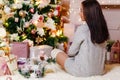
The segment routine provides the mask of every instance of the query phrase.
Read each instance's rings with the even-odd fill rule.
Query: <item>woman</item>
[[[89,76],[98,75],[102,74],[102,73],[104,69],[105,51],[105,41],[108,40],[109,36],[109,31],[108,33],[107,25],[102,12],[100,4],[95,0],[86,0],[81,3],[81,10],[80,14],[81,18],[84,23],[79,27],[77,29],[75,33],[74,39],[73,42],[68,51],[68,54],[66,54],[62,51],[58,49],[54,49],[51,53],[51,56],[54,58],[56,58],[57,63],[61,65],[61,67],[65,69],[66,71],[72,75],[77,76]]]

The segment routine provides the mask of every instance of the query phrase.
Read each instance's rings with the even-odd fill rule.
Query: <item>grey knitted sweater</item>
[[[69,73],[75,76],[87,76],[98,75],[102,74],[104,67],[105,53],[105,49],[104,44],[100,45],[96,44],[93,44],[91,41],[90,32],[87,24],[85,23],[78,27],[75,33],[73,41],[68,51],[68,55],[70,56],[65,62],[65,70]]]

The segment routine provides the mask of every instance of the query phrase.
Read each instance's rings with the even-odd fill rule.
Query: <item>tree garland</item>
[[[17,3],[13,0],[7,0],[9,1],[5,3],[8,4],[4,6],[4,10],[8,16],[9,15],[7,19],[3,24],[7,31],[10,35],[10,37],[14,35],[15,35],[12,41],[23,41],[27,39],[33,41],[34,45],[41,45],[46,44],[51,46],[56,47],[57,43],[67,42],[67,40],[68,40],[66,36],[64,36],[63,32],[62,32],[58,34],[58,32],[62,31],[62,27],[61,22],[62,24],[61,15],[61,11],[62,9],[60,5],[59,6],[60,1],[58,0],[39,0],[42,2],[38,2],[35,0],[28,1],[26,0],[22,2]]]

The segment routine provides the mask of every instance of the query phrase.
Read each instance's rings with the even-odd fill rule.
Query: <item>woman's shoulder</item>
[[[82,24],[77,27],[78,30],[83,31],[88,31],[89,29],[87,23],[86,24]]]

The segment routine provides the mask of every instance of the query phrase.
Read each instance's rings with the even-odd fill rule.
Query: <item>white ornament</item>
[[[5,28],[1,27],[0,28],[0,37],[3,38],[6,36],[6,32]]]
[[[10,13],[11,9],[7,6],[4,7],[4,12],[8,14]]]
[[[56,10],[52,13],[56,16],[57,16],[59,12],[57,11],[59,10]]]

